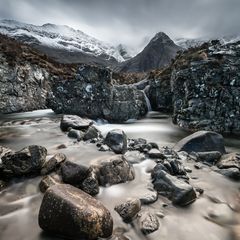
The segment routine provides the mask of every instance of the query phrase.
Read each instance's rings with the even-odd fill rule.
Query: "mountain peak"
[[[156,41],[165,43],[170,42],[172,43],[173,42],[167,34],[163,32],[159,32],[155,34],[155,35],[151,40],[151,42],[155,42]]]
[[[121,65],[117,70],[121,72],[145,72],[150,71],[154,69],[158,69],[167,66],[176,55],[178,53],[177,52],[182,48],[178,46],[163,32],[159,32],[154,36],[146,47],[139,54],[127,61],[122,64]]]

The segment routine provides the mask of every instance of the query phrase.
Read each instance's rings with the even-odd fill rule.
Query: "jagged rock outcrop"
[[[183,128],[195,131],[202,129],[225,133],[240,133],[240,103],[239,99],[240,95],[240,45],[237,43],[222,45],[217,41],[212,41],[211,43],[205,44],[198,48],[192,49],[179,55],[174,64],[174,68],[171,77],[171,84],[173,95],[173,105],[174,111],[173,118],[174,122]]]
[[[136,119],[143,116],[147,113],[148,109],[144,93],[131,86],[123,85],[116,86],[112,85],[112,74],[109,69],[92,66],[83,65],[78,70],[75,78],[68,80],[57,79],[56,81],[52,81],[52,85],[51,87],[52,91],[49,97],[49,102],[48,106],[53,109],[57,113],[61,113],[74,114],[95,119],[98,118],[103,118],[115,122],[122,122],[131,119]]]
[[[144,50],[134,57],[127,61],[119,65],[116,69],[121,72],[146,72],[154,69],[158,69],[168,65],[169,64],[170,64],[172,59],[174,59],[178,51],[182,48],[178,46],[165,34],[166,33],[160,32],[153,37],[149,43],[144,49]]]

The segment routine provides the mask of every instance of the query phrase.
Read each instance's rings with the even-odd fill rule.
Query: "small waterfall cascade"
[[[147,104],[148,112],[152,111],[152,109],[150,101],[146,94],[144,90],[141,91],[143,92],[146,103]]]

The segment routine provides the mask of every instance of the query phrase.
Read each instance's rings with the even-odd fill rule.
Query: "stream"
[[[189,173],[191,185],[204,189],[204,193],[190,206],[183,208],[172,206],[169,200],[160,196],[154,204],[142,206],[152,212],[165,217],[159,218],[160,226],[158,231],[146,236],[141,233],[135,221],[131,224],[125,224],[114,210],[114,206],[130,197],[141,197],[151,193],[151,177],[149,171],[156,165],[153,160],[147,159],[134,165],[136,176],[133,181],[104,188],[102,187],[97,197],[110,211],[114,220],[114,227],[123,232],[125,237],[132,240],[142,239],[153,240],[231,240],[231,228],[235,223],[238,216],[230,207],[234,203],[240,184],[232,181],[213,171],[210,167],[206,166],[199,170],[194,167],[194,162],[183,158],[184,165],[192,168],[192,173]],[[56,115],[50,109],[31,112],[5,115],[0,115],[0,145],[19,150],[29,145],[42,145],[48,149],[48,158],[59,152],[64,153],[70,161],[88,166],[92,161],[114,155],[112,152],[99,152],[95,145],[82,142],[77,142],[69,138],[60,130],[59,125],[61,115]],[[0,193],[0,240],[55,240],[62,239],[44,234],[38,225],[38,213],[43,195],[38,188],[41,177],[14,179],[7,188]],[[123,129],[129,138],[144,138],[149,141],[155,142],[160,146],[174,146],[175,143],[190,134],[171,123],[171,118],[167,115],[156,112],[150,112],[144,119],[128,122],[124,124],[110,124],[100,120],[95,122],[96,127],[105,135],[110,129]],[[240,151],[240,138],[226,135],[225,140],[227,151]],[[210,212],[217,216],[214,222],[206,219]],[[60,144],[64,144],[68,147],[62,149],[57,149]]]

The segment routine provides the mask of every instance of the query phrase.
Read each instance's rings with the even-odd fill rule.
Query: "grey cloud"
[[[240,0],[67,0],[0,0],[0,17],[19,20],[25,22],[36,24],[42,24],[49,22],[68,25],[81,30],[100,39],[111,43],[116,44],[121,42],[130,46],[139,48],[141,46],[158,31],[164,31],[172,37],[199,37],[216,36],[234,34],[239,34],[240,20]]]

